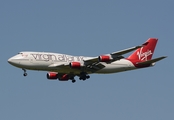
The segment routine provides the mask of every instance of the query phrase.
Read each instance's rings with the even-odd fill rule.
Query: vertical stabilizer
[[[144,61],[151,60],[152,57],[158,40],[157,38],[150,38],[142,45],[144,46],[138,49],[128,57],[129,60],[133,60]]]

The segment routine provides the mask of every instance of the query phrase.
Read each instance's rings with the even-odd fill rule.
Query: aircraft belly
[[[124,67],[120,65],[113,65],[115,66],[111,65],[113,66],[109,65],[108,66],[96,72],[99,73],[113,73],[117,72],[126,71],[127,68],[128,70],[128,67],[125,67],[124,65]]]
[[[135,69],[134,65],[129,61],[124,59],[123,60],[112,62],[114,63],[108,64],[106,64],[104,65],[107,66],[102,69],[96,72],[99,73],[105,74],[112,73],[121,72],[129,70]]]

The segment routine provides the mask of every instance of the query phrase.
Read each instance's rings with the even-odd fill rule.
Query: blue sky
[[[174,19],[174,1],[170,0],[149,0],[143,1],[133,0],[129,1],[113,0],[106,1],[102,0],[92,0],[88,1],[80,0],[67,1],[59,0],[48,1],[44,0],[40,1],[36,0],[25,1],[15,0],[0,0],[0,39],[1,65],[0,88],[0,120],[29,120],[33,119],[52,120],[68,120],[66,119],[81,120],[97,119],[104,120],[108,119],[129,120],[155,120],[174,119],[174,73],[173,57]],[[155,57],[166,55],[168,58],[161,61],[151,68],[132,71],[107,75],[91,75],[91,79],[84,81],[77,81],[74,85],[70,82],[50,81],[46,79],[46,72],[32,71],[28,71],[28,77],[23,77],[23,71],[8,64],[7,59],[21,51],[45,51],[62,53],[74,55],[95,56],[120,50],[144,43],[149,37],[155,37],[159,39],[154,56]]]

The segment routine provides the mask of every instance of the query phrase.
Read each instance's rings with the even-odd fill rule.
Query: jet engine
[[[80,68],[84,66],[84,64],[80,62],[72,62],[69,64],[71,68]]]
[[[48,73],[47,74],[47,79],[54,80],[60,79],[58,80],[60,81],[68,81],[69,79],[69,75],[67,74],[59,74],[55,72],[50,72]]]
[[[54,80],[58,79],[58,73],[54,72],[50,72],[48,73],[47,74],[47,79]]]
[[[59,81],[68,81],[69,79],[69,75],[67,74],[62,75],[59,79]]]
[[[121,60],[119,59],[125,58],[123,56],[119,55],[105,54],[107,55],[102,55],[98,57],[100,63],[101,62],[111,62],[117,60]]]
[[[109,62],[113,60],[114,59],[110,56],[112,55],[102,55],[98,57],[100,63],[101,62]]]

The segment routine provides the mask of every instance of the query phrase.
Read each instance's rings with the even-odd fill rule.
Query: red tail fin
[[[138,49],[132,54],[128,57],[128,59],[133,60],[137,60],[144,61],[151,60],[153,54],[158,40],[157,38],[150,38],[142,45],[144,46]]]

